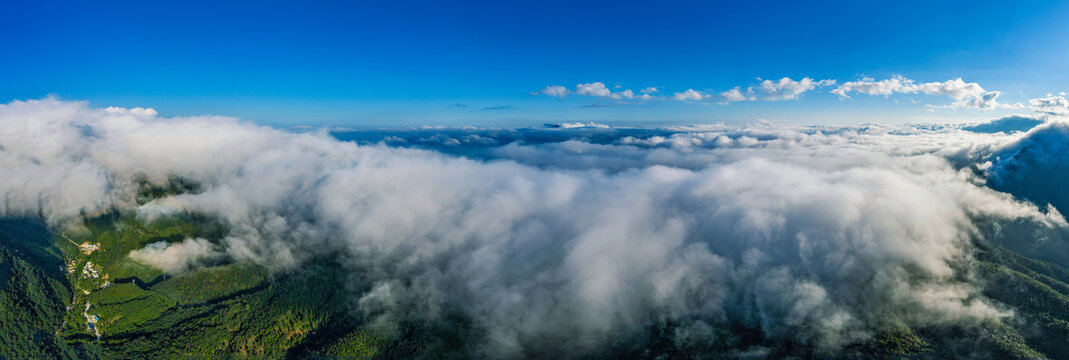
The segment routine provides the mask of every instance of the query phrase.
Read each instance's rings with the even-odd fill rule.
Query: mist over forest
[[[190,222],[199,230],[146,238],[105,262],[104,271],[145,267],[163,283],[139,286],[144,290],[216,269],[251,266],[275,287],[299,273],[316,282],[326,270],[336,287],[303,295],[336,299],[329,316],[308,309],[313,324],[329,324],[330,315],[345,318],[398,356],[417,354],[386,346],[420,338],[447,339],[447,353],[467,357],[678,357],[827,356],[834,354],[969,355],[966,343],[975,342],[988,355],[1066,357],[1057,312],[1065,310],[1068,224],[1059,210],[1069,204],[1060,182],[1069,172],[1064,148],[1069,142],[1069,124],[1040,116],[966,125],[785,126],[766,123],[656,128],[616,128],[595,124],[548,124],[541,128],[278,129],[224,117],[161,117],[150,108],[98,108],[82,102],[46,98],[0,105],[0,197],[6,218],[39,219],[50,233],[84,237],[132,227],[158,233],[167,224]],[[1008,255],[1035,273],[1014,282],[1043,281],[1061,303],[1038,310],[991,288],[1015,286],[1004,274],[1029,273],[1006,263]],[[108,341],[109,326],[126,320],[109,318],[99,321],[106,347],[121,348],[127,340]],[[902,349],[876,346],[888,339],[907,343]],[[1014,334],[992,338],[993,330]]]

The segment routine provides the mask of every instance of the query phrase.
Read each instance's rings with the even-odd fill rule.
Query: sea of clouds
[[[985,319],[1013,317],[1013,309],[983,297],[968,268],[976,242],[995,243],[1031,254],[1050,254],[1050,249],[1064,249],[1066,221],[1058,209],[1069,200],[1054,190],[1069,171],[1065,155],[1069,125],[1056,119],[1017,118],[973,128],[961,126],[867,125],[846,127],[754,125],[716,125],[653,129],[615,129],[602,126],[562,126],[534,129],[431,128],[383,131],[286,131],[223,117],[160,118],[153,109],[95,108],[85,103],[48,98],[0,105],[0,209],[6,216],[40,216],[58,228],[76,226],[83,217],[111,208],[132,212],[146,221],[191,212],[216,217],[229,228],[226,238],[153,244],[129,256],[169,272],[182,272],[212,258],[253,261],[275,269],[295,269],[316,255],[338,254],[352,271],[353,309],[387,331],[400,320],[436,321],[448,313],[460,313],[478,329],[475,347],[486,357],[508,357],[547,353],[547,347],[592,352],[622,334],[671,321],[677,342],[731,342],[729,328],[757,329],[763,337],[834,349],[867,338],[891,317],[908,325],[971,324]],[[141,181],[163,184],[176,178],[199,185],[197,191],[138,204],[136,197]]]

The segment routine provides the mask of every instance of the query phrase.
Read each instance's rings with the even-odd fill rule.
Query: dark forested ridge
[[[0,357],[13,359],[32,358],[82,358],[100,354],[98,346],[66,341],[56,333],[63,327],[68,303],[72,295],[71,285],[62,269],[64,256],[53,244],[53,236],[41,221],[30,219],[1,219],[0,224],[0,290],[0,344]]]

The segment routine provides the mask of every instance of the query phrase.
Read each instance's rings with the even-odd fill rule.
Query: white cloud
[[[563,98],[571,92],[567,88],[557,85],[545,86],[547,87],[535,94],[541,94],[549,96],[559,97]]]
[[[1009,104],[1003,104],[998,102],[997,99],[1000,96],[1001,92],[997,91],[991,91],[976,95],[970,95],[962,99],[951,104],[952,107],[986,110],[1000,109],[1019,109],[1024,108],[1024,105],[1019,103]]]
[[[1023,109],[1025,105],[1019,103],[1005,104],[997,101],[1002,92],[985,90],[977,83],[969,83],[959,78],[938,82],[918,83],[911,79],[896,74],[889,78],[878,81],[870,77],[865,77],[855,81],[845,82],[829,91],[843,99],[850,99],[850,93],[889,96],[895,94],[923,94],[949,97],[955,101],[945,105],[926,105],[930,109],[976,109],[983,110],[1006,109]],[[747,87],[744,91],[740,86],[721,92],[716,97],[724,103],[760,100],[772,101],[797,99],[803,94],[819,87],[834,86],[838,82],[833,79],[815,80],[807,76],[797,81],[787,77],[776,80],[762,80],[758,85]],[[650,95],[661,91],[655,87],[648,87],[636,93],[629,89],[613,92],[602,81],[577,85],[573,92],[562,86],[548,86],[535,94],[562,97],[572,94],[605,98],[615,100],[649,100],[666,98]],[[697,102],[714,98],[713,94],[691,89],[674,93],[669,99],[678,101]]]
[[[595,82],[593,83],[581,84],[577,85],[575,93],[579,95],[606,97],[610,96],[613,93],[601,82]]]
[[[155,267],[167,273],[178,273],[197,266],[203,261],[217,258],[221,255],[213,251],[211,243],[204,239],[186,239],[181,242],[169,244],[161,241],[147,245],[143,248],[131,251],[128,256],[138,262]]]
[[[562,98],[570,94],[574,94],[582,96],[589,96],[606,98],[616,100],[649,100],[655,98],[649,93],[656,92],[656,88],[645,88],[640,95],[629,89],[625,89],[617,92],[612,92],[603,82],[594,82],[592,83],[578,84],[573,92],[562,86],[556,85],[548,86],[542,90],[533,94],[538,94],[558,97]],[[613,87],[617,89],[622,88],[618,85]]]
[[[692,89],[689,89],[683,92],[678,92],[674,94],[672,98],[679,101],[700,101],[709,97],[709,95],[703,93]]]
[[[817,87],[835,85],[835,80],[814,80],[807,77],[797,81],[785,77],[776,81],[764,80],[758,86],[747,88],[745,95],[739,87],[720,93],[720,97],[726,102],[763,99],[761,100],[781,100],[796,99],[800,95]],[[630,89],[626,89],[614,92],[601,82],[591,82],[577,85],[573,92],[562,86],[549,86],[534,94],[562,97],[571,94],[606,98],[616,100],[650,100],[660,98],[652,95],[661,91],[655,87],[648,87],[636,93]],[[711,94],[688,88],[686,91],[674,93],[669,99],[693,102],[714,98]]]
[[[766,100],[770,101],[796,99],[802,94],[818,87],[834,85],[836,80],[816,80],[806,77],[797,81],[785,77],[776,81],[765,80],[755,87],[748,87],[744,92],[738,87],[719,93],[719,98],[724,102]],[[687,91],[675,93],[672,98],[679,101],[699,101],[713,98],[713,95],[697,91],[689,88]]]
[[[943,95],[948,96],[956,100],[960,100],[968,98],[984,97],[987,93],[978,83],[966,83],[960,78],[949,80],[942,82],[933,82],[920,84],[913,86],[913,91],[931,95]]]
[[[627,89],[610,95],[611,98],[619,100],[622,99],[631,100],[635,99],[644,100],[648,100],[652,98],[652,95],[646,94],[637,95],[631,90]]]
[[[761,100],[789,100],[798,98],[799,95],[819,87],[834,85],[837,81],[828,79],[816,81],[810,78],[806,77],[798,81],[793,80],[788,77],[784,77],[777,81],[763,80],[755,90],[761,94]],[[749,91],[755,91],[753,87]]]
[[[830,92],[836,94],[843,98],[849,98],[848,93],[855,92],[871,95],[880,95],[887,96],[897,92],[900,93],[914,92],[913,87],[913,80],[904,77],[900,75],[895,75],[890,78],[878,81],[867,77],[857,81],[845,82]]]
[[[743,94],[739,87],[734,87],[736,88],[720,93],[720,94],[724,101],[729,102],[733,102],[750,100],[754,100],[756,99],[752,96],[747,97],[745,94]]]
[[[1016,109],[1023,108],[1022,103],[1006,104],[998,103],[997,99],[1001,93],[997,91],[986,91],[977,83],[968,83],[959,78],[949,80],[941,82],[917,83],[913,80],[900,75],[895,75],[888,79],[877,81],[872,78],[867,77],[857,81],[845,82],[830,92],[844,98],[850,98],[849,93],[854,92],[870,95],[879,95],[888,96],[895,93],[920,93],[930,95],[940,95],[949,97],[957,101],[947,105],[929,105],[929,108],[964,108],[985,110],[1002,109]]]
[[[926,105],[930,109],[976,109],[983,110],[1006,109],[1021,109],[1025,107],[1024,105],[1019,103],[1009,104],[998,103],[997,99],[1001,93],[997,91],[989,91],[977,96],[969,96],[947,105]]]
[[[1054,116],[1064,116],[1069,115],[1069,100],[1067,100],[1061,96],[1050,96],[1050,97],[1031,99],[1029,103],[1034,111],[1042,114]]]

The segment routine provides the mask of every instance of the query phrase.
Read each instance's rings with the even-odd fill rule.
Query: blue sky
[[[4,56],[0,56],[0,101],[56,96],[106,106],[150,106],[166,116],[205,114],[231,115],[271,125],[400,126],[437,125],[530,126],[546,122],[585,121],[639,126],[766,120],[809,124],[922,121],[968,121],[1029,112],[1027,100],[1069,90],[1069,7],[1069,3],[970,1],[955,2],[899,1],[880,6],[857,1],[784,4],[773,2],[694,3],[537,1],[449,4],[441,2],[159,2],[7,2],[0,4],[0,34],[4,34]],[[983,87],[974,96],[998,92],[998,105],[981,109],[965,105],[972,97],[956,98],[941,90],[923,91],[922,84],[958,79]],[[847,92],[849,98],[830,93],[844,83],[870,77],[876,82],[900,75],[913,84],[885,96]],[[787,97],[761,93],[762,80],[835,80]],[[602,83],[609,96],[580,95],[577,85]],[[622,97],[627,88],[637,95],[649,86],[658,89],[649,100]],[[563,98],[536,93],[554,84],[568,90]],[[747,101],[728,102],[722,93],[737,87]],[[691,89],[706,97],[675,101],[674,95]]]

